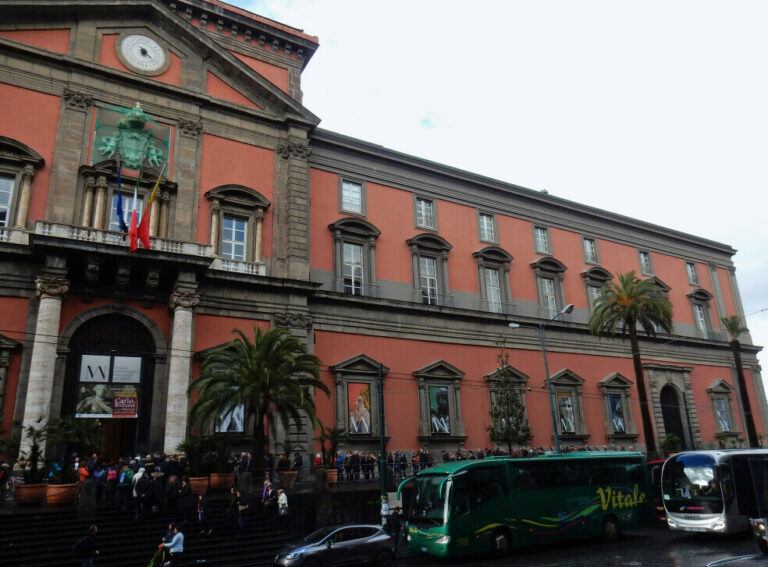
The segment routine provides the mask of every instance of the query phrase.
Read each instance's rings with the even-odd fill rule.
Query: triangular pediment
[[[330,367],[331,371],[337,374],[350,374],[359,375],[363,374],[372,375],[377,375],[381,367],[384,374],[388,373],[389,369],[378,361],[364,354],[360,354]]]
[[[632,382],[621,374],[616,372],[609,375],[597,383],[602,388],[619,388],[626,389],[630,388],[634,384]]]
[[[439,380],[461,380],[465,373],[444,360],[439,360],[428,365],[418,370],[413,373],[417,378]]]
[[[20,346],[20,343],[1,334],[0,335],[0,351],[8,351],[13,350]]]
[[[504,374],[508,373],[512,381],[518,383],[526,383],[529,379],[528,375],[517,369],[509,365],[506,365],[501,368],[498,368],[491,373],[484,376],[485,380],[489,382],[496,382],[502,380]]]
[[[600,266],[594,266],[584,271],[581,274],[584,279],[592,281],[601,282],[605,283],[613,279],[613,275],[609,271],[605,269]]]
[[[565,272],[567,270],[567,266],[559,260],[551,256],[546,256],[536,260],[530,264],[531,267],[537,270],[548,272],[559,273]]]
[[[89,20],[95,20],[94,14],[100,14],[102,19],[96,19],[97,41],[103,41],[103,36],[128,33],[148,35],[168,51],[168,56],[185,64],[184,73],[200,73],[196,87],[168,83],[161,74],[154,76],[150,73],[139,74],[132,70],[126,71],[124,65],[109,65],[100,59],[102,46],[113,60],[116,56],[114,43],[96,46],[95,62],[104,75],[116,70],[122,79],[132,76],[143,90],[147,80],[163,83],[182,92],[196,91],[202,97],[237,105],[284,120],[290,118],[313,126],[319,124],[319,119],[299,102],[291,97],[252,67],[241,60],[182,15],[157,0],[139,0],[129,3],[96,2],[63,4],[52,3],[37,5],[31,23],[40,28],[48,21],[61,27],[61,20],[76,19],[85,14]],[[11,21],[17,20],[28,13],[28,2],[3,2],[0,8],[0,16]],[[70,63],[77,66],[79,60],[70,53],[63,55],[54,53],[29,43],[29,48],[44,57],[57,59],[58,65]],[[212,76],[222,82],[218,92],[209,92],[208,79]],[[225,91],[238,94],[243,98],[238,103],[237,96],[221,96]]]
[[[550,381],[553,385],[570,386],[579,386],[583,384],[585,380],[569,369],[562,369],[551,376]]]
[[[735,391],[735,388],[724,380],[722,379],[718,379],[706,389],[707,392],[713,394],[730,394]]]
[[[670,291],[671,287],[663,281],[657,277],[656,276],[652,276],[646,279],[653,281],[658,288],[663,292],[666,293]]]
[[[705,302],[709,301],[713,298],[713,294],[702,288],[698,288],[686,296],[695,301],[701,301]]]

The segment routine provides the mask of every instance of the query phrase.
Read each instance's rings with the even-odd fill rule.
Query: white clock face
[[[128,35],[120,42],[120,52],[122,56],[127,63],[138,71],[153,73],[163,68],[166,62],[166,55],[164,50],[156,41],[149,37],[141,35]]]

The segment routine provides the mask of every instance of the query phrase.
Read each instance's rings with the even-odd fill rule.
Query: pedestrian
[[[230,501],[227,511],[228,517],[232,526],[239,536],[243,532],[245,527],[244,523],[243,514],[248,509],[248,505],[242,502],[241,494],[236,487],[232,487],[230,493]]]
[[[211,535],[212,531],[209,525],[209,515],[208,498],[207,494],[197,495],[196,509],[198,524],[200,528],[200,535]]]
[[[115,508],[115,499],[117,487],[118,475],[118,468],[116,463],[111,462],[107,468],[106,475],[106,480],[104,492],[105,496],[105,507],[111,508]]]
[[[173,535],[171,540],[168,542],[162,542],[161,547],[168,552],[168,561],[164,564],[168,567],[177,567],[184,551],[184,536],[177,525],[172,523],[169,527]]]
[[[188,523],[195,507],[195,499],[189,483],[189,479],[185,477],[182,481],[181,486],[178,490],[177,507],[179,518],[184,526]]]
[[[282,488],[277,490],[277,501],[279,524],[280,530],[284,532],[288,532],[289,522],[289,512],[288,499],[287,495]]]
[[[151,482],[144,467],[141,467],[134,476],[132,482],[133,487],[134,509],[135,507],[134,518],[136,520],[142,519],[145,513],[145,509],[149,492],[151,487]]]
[[[123,464],[118,475],[117,490],[117,498],[120,509],[125,511],[129,506],[131,501],[134,472],[130,464]]]
[[[95,558],[99,553],[95,547],[95,537],[98,531],[97,525],[91,525],[88,530],[88,533],[77,541],[73,547],[73,557],[79,560],[82,567],[95,567]]]

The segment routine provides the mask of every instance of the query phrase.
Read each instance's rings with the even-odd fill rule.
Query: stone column
[[[161,238],[168,238],[169,221],[170,199],[169,192],[165,191],[160,194],[160,225],[159,234]]]
[[[96,182],[96,187],[95,210],[93,223],[93,227],[100,230],[103,230],[105,225],[105,215],[107,195],[107,180],[105,176],[99,176]]]
[[[95,185],[95,181],[93,178],[87,177],[84,182],[84,202],[81,225],[85,227],[92,227],[93,206]]]
[[[257,263],[261,261],[262,253],[263,225],[264,215],[264,210],[258,209],[255,213],[255,220],[253,262]]]
[[[38,427],[49,419],[54,376],[62,301],[71,286],[67,279],[58,277],[41,276],[36,279],[36,295],[40,302],[36,321],[22,427],[22,431],[28,426]],[[29,452],[30,444],[26,435],[22,434],[20,453]],[[44,450],[44,442],[40,449]]]
[[[187,427],[188,405],[187,389],[189,384],[191,359],[193,310],[199,302],[199,295],[193,292],[185,291],[175,291],[171,294],[170,307],[174,311],[169,362],[169,369],[165,433],[163,452],[168,453],[175,453],[178,445],[185,439]]]
[[[151,237],[156,237],[159,235],[158,228],[159,230],[160,208],[160,202],[156,203],[153,203],[150,210],[149,231]]]
[[[215,255],[219,253],[219,241],[220,229],[219,225],[220,221],[220,201],[214,200],[211,205],[210,241],[210,244]]]
[[[31,186],[35,173],[34,167],[31,165],[26,165],[22,171],[21,176],[21,185],[17,211],[14,227],[17,228],[25,229],[26,227],[31,191]]]

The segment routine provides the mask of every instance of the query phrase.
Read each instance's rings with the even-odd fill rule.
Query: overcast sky
[[[238,0],[233,3],[318,36],[321,45],[303,74],[304,105],[322,119],[321,127],[488,176],[732,245],[747,321],[755,343],[768,346],[768,169],[768,55],[768,2],[688,1],[441,1]],[[765,376],[768,380],[768,355],[761,354]]]

